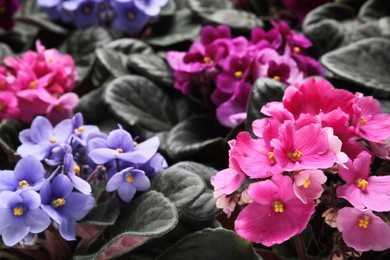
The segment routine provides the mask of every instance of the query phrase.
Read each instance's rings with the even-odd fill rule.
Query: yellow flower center
[[[284,209],[283,203],[280,201],[278,200],[273,202],[274,211],[277,213],[283,213]]]
[[[361,126],[362,125],[365,125],[367,122],[366,118],[362,117],[360,121]]]
[[[136,16],[133,12],[129,11],[127,14],[128,19],[131,20],[135,20]]]
[[[243,71],[236,71],[234,74],[234,75],[236,78],[241,79],[243,76]]]
[[[0,15],[5,14],[7,10],[8,9],[4,6],[0,6]]]
[[[80,172],[80,167],[77,165],[76,164],[73,168],[74,172],[77,174],[81,173]]]
[[[19,207],[15,207],[13,210],[13,214],[16,216],[20,216],[23,215],[24,211],[24,208],[20,206]]]
[[[277,75],[273,77],[274,80],[279,81],[281,80],[280,76],[277,76]]]
[[[52,57],[48,57],[47,60],[48,64],[49,63],[53,62],[54,58]]]
[[[296,150],[293,152],[291,152],[287,154],[287,157],[290,161],[295,162],[299,161],[302,156],[302,152],[298,151],[300,150]]]
[[[370,222],[370,217],[367,215],[363,215],[359,218],[359,222],[358,224],[360,228],[362,228],[366,229],[368,226]]]
[[[134,177],[130,174],[126,174],[126,180],[129,184],[130,183],[134,182]]]
[[[74,130],[74,133],[77,135],[81,134],[85,129],[84,126],[82,126],[78,127],[78,128]]]
[[[51,205],[55,208],[61,207],[62,206],[66,204],[66,200],[63,198],[59,198],[57,199],[53,201],[52,201]]]
[[[83,11],[85,14],[89,14],[91,11],[91,9],[87,6],[86,5],[83,9]]]
[[[115,150],[119,153],[123,153],[123,149],[122,148],[118,148]]]
[[[23,181],[20,181],[18,185],[19,185],[20,188],[28,187],[29,185],[29,183],[25,180],[21,180]]]
[[[1,103],[0,104],[0,112],[3,112],[4,111],[6,107],[5,104]]]
[[[301,50],[300,48],[296,46],[295,48],[294,46],[294,51],[299,53]]]
[[[133,140],[133,145],[135,148],[138,144],[138,142],[134,141]]]
[[[29,83],[29,88],[31,89],[35,89],[37,87],[38,83],[38,81],[36,80],[34,80]]]
[[[305,179],[305,180],[303,184],[303,187],[306,188],[308,188],[311,182],[309,178]]]
[[[206,57],[205,56],[203,60],[206,64],[210,64],[213,63],[213,59],[212,61],[211,57],[207,56]]]
[[[53,137],[49,139],[51,143],[53,143],[57,142],[56,138],[54,137]]]
[[[275,160],[274,153],[272,152],[268,152],[268,157],[272,164],[275,164],[276,162],[276,158]]]
[[[364,179],[359,179],[356,181],[356,185],[361,189],[365,189],[368,185],[368,181]]]

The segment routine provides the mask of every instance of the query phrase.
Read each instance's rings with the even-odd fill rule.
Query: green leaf
[[[41,13],[30,14],[26,14],[22,16],[15,18],[15,20],[23,23],[35,26],[41,29],[45,30],[59,34],[66,34],[67,30],[64,28],[52,22],[49,17],[46,13],[40,12]]]
[[[220,10],[227,9],[232,9],[233,5],[232,1],[226,0],[190,0],[192,1],[188,1],[189,6],[191,9],[193,11],[198,15],[203,18],[208,19],[208,16]]]
[[[4,43],[0,43],[0,58],[2,61],[5,57],[9,56],[13,56],[14,54],[13,52],[8,45]]]
[[[210,182],[210,178],[217,173],[217,170],[211,167],[204,165],[200,163],[189,161],[182,161],[171,166],[170,168],[175,169],[183,169],[190,172],[194,173],[201,177],[205,182],[207,186],[209,189],[213,189],[213,187]]]
[[[214,23],[219,24],[225,25],[229,26],[234,29],[247,29],[249,30],[256,27],[263,27],[264,25],[262,21],[255,15],[251,13],[239,10],[231,9],[226,9],[222,10],[219,10],[209,16],[207,16],[207,20]]]
[[[100,225],[114,225],[116,220],[118,217],[120,213],[119,204],[119,202],[117,198],[112,198],[100,204],[92,209],[83,220],[84,221],[91,224]]]
[[[281,101],[284,94],[284,90],[288,87],[285,84],[275,80],[267,78],[259,78],[254,84],[252,88],[247,107],[247,118],[245,122],[246,128],[247,131],[252,132],[252,124],[254,120],[265,117],[260,113],[260,109],[269,102],[274,101]]]
[[[150,131],[157,132],[169,130],[172,126],[173,122],[171,115],[175,113],[174,106],[172,103],[172,99],[168,96],[158,87],[154,83],[143,77],[137,76],[124,76],[116,79],[109,84],[103,96],[103,98],[115,115],[116,115],[124,122],[130,125],[138,125],[143,128]]]
[[[0,140],[6,145],[8,149],[13,150],[15,151],[20,144],[19,137],[19,132],[24,129],[26,128],[26,124],[23,123],[17,120],[11,119],[5,119],[0,122]]]
[[[129,56],[128,65],[134,70],[149,79],[159,84],[169,86],[173,86],[174,80],[172,70],[168,65],[165,60],[156,54],[133,54]]]
[[[370,21],[377,20],[383,17],[389,16],[390,14],[389,9],[390,11],[390,6],[388,1],[368,0],[364,5],[363,4],[359,10],[359,19],[364,22]]]
[[[128,74],[129,72],[127,68],[127,57],[124,55],[111,49],[105,48],[99,48],[95,50],[97,58],[102,64],[114,77],[118,77],[123,76]]]
[[[175,204],[179,215],[185,212],[188,207],[192,205],[194,201],[198,198],[205,189],[205,184],[203,180],[197,175],[189,171],[179,168],[171,167],[166,169],[160,173],[154,176],[151,181],[152,184],[151,189],[161,192],[166,197]]]
[[[370,38],[351,44],[347,46],[328,53],[321,57],[321,62],[326,68],[339,77],[366,87],[370,90],[372,95],[386,98],[390,97],[390,74],[387,72],[390,65],[390,57],[387,55],[390,50],[390,40],[379,38]]]
[[[174,205],[160,193],[154,191],[150,191],[143,194],[124,207],[114,225],[107,228],[101,236],[105,239],[96,241],[92,244],[89,251],[96,251],[87,255],[79,255],[74,257],[74,259],[91,259],[99,257],[101,259],[109,259],[123,254],[141,245],[151,238],[155,237],[159,237],[165,234],[174,228],[178,222],[178,216]]]
[[[160,16],[169,16],[174,14],[176,10],[176,4],[174,0],[169,0],[167,4],[167,5],[164,6],[161,11]]]
[[[211,156],[214,152],[218,154],[218,153],[224,144],[224,138],[221,136],[225,130],[215,119],[207,116],[194,116],[177,124],[169,133],[167,140],[167,151],[169,156],[175,160],[179,160],[197,152],[204,150]]]
[[[145,41],[153,45],[164,47],[179,43],[185,41],[194,39],[198,37],[200,32],[201,28],[200,24],[196,23],[191,15],[191,13],[187,8],[182,10],[178,11],[172,16],[161,18],[160,22],[155,24],[153,28],[153,34],[155,36],[145,39]]]
[[[160,255],[156,260],[170,260],[181,259],[192,260],[205,259],[246,260],[255,260],[263,259],[258,255],[257,255],[251,243],[243,239],[232,231],[220,228],[215,229],[206,229],[187,236],[185,237]]]

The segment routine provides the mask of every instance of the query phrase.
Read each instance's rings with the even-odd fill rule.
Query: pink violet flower
[[[55,98],[48,92],[42,88],[40,89],[28,89],[17,93],[18,101],[18,105],[21,111],[22,111],[21,116],[19,119],[27,123],[31,123],[35,116],[45,114],[46,111],[49,105],[55,102]]]
[[[381,251],[390,248],[390,225],[374,214],[372,211],[368,210],[363,211],[356,208],[344,207],[338,211],[336,222],[338,230],[342,233],[342,236],[346,244],[358,251],[370,251],[368,250]]]
[[[346,184],[339,186],[336,191],[337,196],[347,200],[355,207],[361,209],[368,209],[380,212],[389,211],[390,209],[390,175],[384,176],[369,176],[371,161],[371,155],[366,152],[362,152],[356,157],[354,161],[350,161],[346,163],[347,169],[341,168],[339,170],[339,175],[346,183]]]
[[[318,199],[321,195],[324,189],[323,189],[322,185],[326,182],[327,178],[324,173],[320,170],[304,170],[294,175],[294,184],[293,186],[295,194],[303,203],[307,203],[310,200]]]
[[[79,98],[77,94],[69,92],[61,96],[51,104],[48,107],[46,113],[47,117],[52,124],[55,125],[59,123],[61,121],[68,118],[72,118],[73,114],[73,109],[77,104],[79,100]]]
[[[240,236],[252,242],[260,243],[266,246],[271,246],[275,244],[279,244],[300,233],[305,229],[315,209],[315,205],[314,201],[310,201],[306,204],[302,203],[295,195],[293,190],[291,178],[286,176],[278,175],[274,175],[271,180],[268,180],[250,184],[248,188],[248,194],[253,201],[240,212],[235,222],[235,230]]]
[[[326,133],[319,124],[313,124],[307,125],[297,130],[295,129],[294,122],[290,121],[286,121],[280,128],[280,135],[278,139],[272,139],[271,144],[274,148],[274,155],[276,160],[283,170],[290,171],[296,171],[306,169],[325,169],[333,166],[337,159],[336,155],[334,153],[329,147],[328,137]]]
[[[18,102],[17,98],[13,92],[9,91],[0,91],[0,122],[2,119],[11,118],[19,118],[20,114],[20,110],[18,106]]]

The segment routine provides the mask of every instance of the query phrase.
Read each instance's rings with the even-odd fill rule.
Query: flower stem
[[[302,235],[303,234],[296,234],[298,235],[294,236],[294,240],[295,244],[299,259],[302,260],[307,260],[309,259],[307,255],[305,246],[304,241]]]

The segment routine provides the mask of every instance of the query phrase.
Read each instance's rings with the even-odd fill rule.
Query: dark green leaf
[[[387,72],[390,65],[390,58],[388,54],[390,50],[390,40],[379,38],[370,38],[351,44],[347,46],[328,53],[321,57],[321,63],[329,70],[340,77],[361,85],[365,86],[371,90],[373,95],[385,98],[390,97],[390,74]]]
[[[151,188],[164,194],[164,196],[174,203],[180,216],[186,209],[193,204],[193,203],[200,195],[205,189],[205,184],[203,180],[197,175],[189,171],[179,168],[171,167],[166,169],[152,178],[152,186]]]
[[[100,204],[92,209],[87,215],[84,219],[84,221],[91,224],[100,225],[114,225],[116,220],[118,217],[120,213],[119,202],[117,198],[112,198]]]
[[[112,49],[121,53],[125,54],[142,53],[146,54],[151,53],[153,53],[153,50],[149,45],[142,41],[137,39],[123,38],[125,39],[120,39],[112,41],[105,45],[104,46],[105,49]]]
[[[189,10],[184,9],[177,12],[173,16],[167,17],[154,26],[153,31],[155,36],[146,39],[147,42],[153,45],[165,47],[185,41],[194,39],[198,37],[201,29],[200,25],[193,21],[193,18]]]
[[[247,29],[249,30],[256,27],[263,27],[263,22],[255,15],[251,13],[243,11],[232,9],[225,9],[223,10],[219,10],[209,16],[207,16],[207,20],[217,24],[227,25],[234,29]]]
[[[206,183],[209,189],[213,189],[210,182],[210,178],[217,173],[217,170],[211,167],[204,165],[200,163],[189,161],[182,161],[171,166],[172,169],[183,169],[190,172],[194,173],[201,177]]]
[[[250,95],[247,107],[247,118],[245,123],[247,131],[251,132],[252,126],[253,121],[260,118],[265,117],[260,113],[260,109],[269,102],[274,101],[281,101],[284,93],[284,91],[287,87],[286,85],[278,81],[272,79],[266,78],[260,78],[254,84]]]
[[[103,234],[104,240],[99,240],[93,243],[90,249],[93,253],[86,255],[75,256],[74,259],[91,259],[96,258],[107,259],[121,255],[141,245],[151,238],[155,237],[159,237],[165,234],[174,228],[178,222],[178,216],[174,205],[160,193],[154,191],[150,191],[141,195],[123,208],[117,220],[114,225],[107,228]]]
[[[17,120],[9,119],[5,119],[0,122],[0,140],[6,145],[8,149],[13,150],[15,151],[20,144],[19,137],[19,132],[24,129],[26,128],[26,124],[23,123]]]
[[[167,141],[167,151],[170,157],[176,160],[184,158],[199,151],[209,149],[209,154],[213,154],[212,148],[216,153],[223,146],[224,138],[220,136],[224,131],[220,124],[213,118],[205,116],[194,116],[177,124],[169,133]]]
[[[174,0],[169,0],[166,6],[163,7],[161,11],[160,16],[166,16],[173,15],[175,13],[176,9],[176,4]]]
[[[46,13],[41,12],[39,13],[31,14],[27,14],[16,18],[15,20],[23,23],[35,26],[41,29],[49,31],[60,34],[66,34],[67,30],[64,28],[52,22],[49,17]]]
[[[243,239],[232,231],[220,228],[217,229],[206,229],[187,236],[185,237],[160,255],[156,260],[164,260],[187,259],[185,260],[211,259],[240,260],[238,259],[247,260],[258,260],[263,258],[256,254],[251,243]]]
[[[360,8],[359,13],[359,19],[360,19],[365,22],[370,21],[377,20],[383,17],[388,16],[390,15],[390,2],[385,0],[369,0]]]
[[[129,73],[127,67],[127,57],[124,55],[111,49],[105,48],[99,48],[95,50],[96,54],[97,57],[102,64],[114,77],[118,77],[126,75]]]
[[[232,1],[226,0],[190,0],[192,1],[188,1],[189,7],[197,14],[202,17],[208,20],[208,16],[220,10],[227,9],[232,9],[233,5]]]
[[[4,43],[0,43],[0,58],[2,61],[5,57],[14,55],[13,51],[12,51],[8,45]]]
[[[200,197],[196,200],[190,208],[186,211],[185,216],[193,220],[199,221],[203,221],[210,220],[215,218],[219,215],[221,214],[222,210],[216,207],[216,199],[213,194],[213,192],[211,189],[207,189],[206,191],[202,193]]]
[[[168,65],[163,58],[155,54],[133,54],[129,56],[128,65],[131,68],[147,78],[150,79],[158,84],[169,86],[173,86],[174,81],[173,77],[172,70]]]
[[[173,125],[171,114],[175,113],[175,108],[170,97],[169,97],[158,87],[154,83],[143,77],[137,76],[124,76],[116,79],[109,84],[103,96],[104,100],[116,116],[117,115],[124,122],[130,125],[138,125],[150,131],[157,132],[169,130]]]

